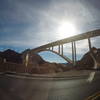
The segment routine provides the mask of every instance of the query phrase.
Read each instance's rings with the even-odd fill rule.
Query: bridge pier
[[[27,67],[28,66],[29,58],[29,53],[27,53],[25,59],[25,66]]]
[[[61,46],[61,55],[63,55],[63,43]]]
[[[74,66],[76,63],[76,45],[75,41],[73,42],[72,43],[72,60]]]
[[[77,60],[76,53],[76,42],[74,40],[74,47],[75,59],[75,65]]]
[[[53,50],[53,45],[51,48],[52,52]]]
[[[60,45],[58,45],[58,52],[60,55]]]
[[[72,62],[74,62],[74,50],[73,41],[72,44]]]
[[[90,38],[88,38],[89,49],[91,52],[91,42]]]

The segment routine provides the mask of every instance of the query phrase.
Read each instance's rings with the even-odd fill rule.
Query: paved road
[[[87,75],[83,75],[72,77],[67,77],[67,76],[63,78],[62,77],[58,78],[52,78],[40,77],[42,78],[36,77],[27,77],[19,75],[3,74],[0,75],[0,100],[86,100],[87,97],[99,91],[100,91],[100,72],[98,71],[94,72],[92,72]]]

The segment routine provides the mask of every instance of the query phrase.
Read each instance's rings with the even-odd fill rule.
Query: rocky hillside
[[[80,69],[93,69],[94,65],[95,66],[93,58],[91,57],[91,53],[93,55],[97,62],[97,65],[99,69],[100,67],[100,49],[96,49],[94,46],[91,51],[92,52],[87,52],[82,58],[81,60],[77,62],[76,67]]]
[[[0,57],[3,61],[4,60],[8,62],[17,63],[22,63],[22,61],[21,54],[18,53],[13,50],[7,49],[9,50],[6,50],[2,52],[0,52]]]
[[[44,74],[53,73],[62,72],[74,69],[93,69],[94,63],[92,56],[91,58],[91,53],[92,53],[98,63],[98,68],[100,68],[100,49],[92,48],[91,52],[87,52],[81,59],[81,60],[76,62],[76,66],[74,67],[70,65],[70,67],[67,63],[66,65],[64,64],[50,63],[43,60],[38,54],[34,53],[29,53],[28,54],[29,50],[25,50],[24,52],[20,53],[18,53],[14,51],[9,49],[3,52],[0,52],[0,71],[8,71],[21,72],[21,73],[25,72],[33,74]],[[27,57],[25,56],[28,56],[28,59]],[[27,58],[27,60],[25,59]],[[27,65],[26,63],[27,62]]]
[[[65,68],[63,64],[51,63],[44,61],[38,54],[34,53],[30,55],[31,54],[29,54],[27,66],[26,65],[26,55],[27,55],[29,50],[25,50],[24,52],[20,53],[18,53],[12,50],[9,49],[5,51],[0,53],[0,59],[1,61],[0,68],[3,69],[2,71],[8,70],[9,71],[26,72],[32,73],[33,75],[33,73],[38,74],[53,73],[62,72],[68,70],[69,70],[69,68]]]

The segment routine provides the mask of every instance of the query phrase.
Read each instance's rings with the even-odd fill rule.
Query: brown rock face
[[[31,65],[31,66],[35,67],[41,64],[45,63],[46,62],[42,59],[43,58],[38,55],[39,54],[33,53],[28,52],[31,50],[27,50],[22,53],[23,64],[28,67]]]
[[[30,55],[29,58],[29,64],[40,64],[38,65],[45,63],[45,62],[39,55],[34,53],[35,54]]]
[[[98,64],[97,65],[99,69],[100,67],[100,49],[97,49],[93,47],[91,51],[91,52],[89,52],[84,55],[81,60],[77,62],[76,67],[80,69],[93,69],[94,65],[94,61],[92,57],[91,58],[91,53],[93,53],[92,54],[96,60]]]
[[[23,63],[27,63],[26,62],[28,63],[24,65],[27,65],[27,68],[31,68],[31,70],[32,68],[31,73],[41,74],[45,74],[52,73],[62,72],[63,71],[62,67],[63,69],[63,65],[62,64],[50,63],[43,60],[39,55],[34,53],[30,53],[29,51],[25,51],[23,54],[24,56],[23,57],[23,61],[26,61]]]
[[[12,50],[8,49],[8,50],[3,51],[5,52],[0,52],[0,57],[3,61],[4,59],[8,62],[17,63],[22,63],[21,54],[18,53]]]

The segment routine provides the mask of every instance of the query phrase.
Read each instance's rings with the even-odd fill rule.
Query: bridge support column
[[[63,43],[61,46],[61,53],[63,56]]]
[[[53,50],[53,45],[51,48],[52,52]]]
[[[76,45],[75,41],[73,42],[72,43],[72,57],[73,65],[77,64],[76,63]]]
[[[25,66],[27,67],[28,66],[29,58],[29,54],[27,52],[25,59]]]
[[[60,45],[58,45],[58,52],[60,55]]]
[[[75,61],[74,61],[76,65],[77,58],[76,55],[76,44],[74,40],[74,49]]]
[[[74,46],[72,41],[72,60],[74,64]]]
[[[91,42],[90,38],[88,38],[89,49],[91,52]]]

